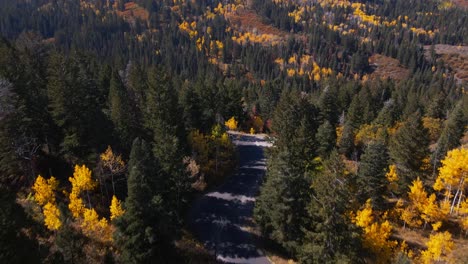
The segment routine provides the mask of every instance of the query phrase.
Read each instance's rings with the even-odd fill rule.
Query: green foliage
[[[387,149],[384,143],[380,141],[373,141],[365,147],[365,152],[361,157],[356,182],[360,204],[364,204],[368,199],[372,199],[372,204],[374,209],[384,209],[384,195],[387,188],[388,182],[385,176],[389,158]]]
[[[350,206],[353,199],[353,195],[350,191],[350,182],[351,176],[346,173],[344,164],[339,155],[335,151],[330,154],[330,158],[323,163],[323,171],[312,172],[312,181],[310,193],[312,198],[307,206],[308,218],[307,224],[304,228],[304,236],[299,256],[300,261],[304,263],[313,263],[322,262],[329,263],[346,262],[355,263],[358,259],[358,253],[360,249],[360,243],[358,237],[358,233],[347,214],[351,208]]]
[[[423,127],[420,114],[417,112],[410,116],[402,126],[402,127],[398,129],[392,137],[389,147],[389,151],[392,162],[396,165],[400,181],[401,191],[413,181],[423,170],[424,160],[428,158],[429,152],[428,146],[429,144],[428,131]]]
[[[320,157],[324,158],[328,157],[329,153],[335,148],[336,142],[336,132],[335,128],[331,125],[329,121],[328,120],[318,127],[318,128],[316,136],[316,141],[318,145],[317,149],[317,153]]]
[[[162,260],[164,252],[165,244],[170,243],[167,236],[170,232],[167,221],[168,217],[165,213],[164,202],[162,198],[162,194],[164,186],[164,175],[158,164],[156,164],[152,154],[150,146],[143,140],[135,139],[132,146],[129,163],[128,190],[128,195],[125,201],[125,212],[120,218],[116,219],[117,230],[115,234],[115,239],[121,254],[120,258],[123,263],[146,263],[157,260]]]

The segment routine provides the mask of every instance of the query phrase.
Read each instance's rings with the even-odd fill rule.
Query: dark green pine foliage
[[[125,211],[124,215],[116,220],[117,230],[115,234],[116,243],[121,253],[121,263],[148,263],[161,262],[164,258],[165,249],[171,240],[168,236],[171,230],[167,223],[167,217],[163,203],[164,203],[161,193],[164,187],[164,175],[155,160],[152,153],[151,148],[144,140],[135,139],[133,143],[128,166],[129,173],[128,180],[128,195],[125,201]]]
[[[323,170],[312,172],[312,182],[310,191],[312,198],[307,206],[309,223],[304,228],[305,234],[299,254],[299,259],[301,263],[357,263],[360,245],[358,232],[347,214],[351,210],[350,206],[353,200],[353,195],[350,191],[350,175],[346,175],[344,164],[337,152],[333,151],[330,155],[330,158],[323,163]]]
[[[254,211],[254,216],[264,234],[275,241],[292,254],[296,254],[299,250],[303,236],[303,228],[307,222],[306,206],[310,199],[309,192],[310,180],[307,176],[306,171],[314,168],[312,161],[315,155],[314,144],[314,135],[317,125],[316,110],[306,99],[300,98],[298,94],[294,93],[291,95],[285,94],[280,101],[274,115],[273,124],[273,130],[277,134],[275,146],[268,155],[266,181],[262,187]]]
[[[53,54],[50,59],[48,70],[48,82],[47,86],[49,103],[49,111],[56,126],[62,131],[62,135],[60,139],[60,152],[67,159],[73,162],[91,160],[95,158],[92,154],[96,154],[103,149],[109,144],[109,122],[105,117],[98,104],[97,87],[93,74],[92,63],[90,59],[85,56],[81,56],[77,54],[69,58],[63,56],[58,54]]]
[[[317,148],[317,153],[320,157],[324,158],[328,157],[329,153],[335,148],[336,142],[336,132],[335,128],[331,125],[329,121],[328,120],[318,127],[318,128],[316,136]]]
[[[132,108],[130,98],[128,93],[122,82],[120,77],[118,73],[114,71],[110,80],[110,85],[108,98],[108,102],[110,113],[110,118],[113,123],[122,144],[126,149],[130,149],[132,142],[136,136],[137,128],[135,117],[132,113]]]
[[[343,128],[342,135],[338,143],[338,149],[339,153],[344,155],[348,158],[350,159],[354,158],[353,155],[355,151],[354,138],[354,131],[353,126],[349,121],[345,123]]]
[[[361,156],[361,160],[359,164],[359,168],[356,181],[357,185],[358,195],[361,205],[368,199],[372,199],[373,208],[381,210],[384,205],[384,196],[388,182],[385,176],[388,165],[388,161],[389,159],[387,147],[382,141],[373,141],[367,145],[365,149],[365,153]]]
[[[397,167],[397,171],[400,179],[400,191],[404,191],[410,183],[418,177],[423,177],[422,171],[423,161],[429,154],[429,141],[427,129],[423,127],[420,113],[416,112],[410,116],[402,126],[397,131],[390,140],[389,149],[391,160]]]
[[[337,93],[329,87],[327,87],[323,92],[319,99],[319,101],[320,115],[323,121],[327,120],[330,124],[335,125],[337,124],[339,114],[338,109],[337,97]]]
[[[159,68],[152,68],[148,74],[148,90],[146,106],[147,115],[146,119],[147,125],[153,135],[153,152],[155,156],[159,161],[163,170],[167,176],[167,185],[165,189],[168,203],[175,221],[180,222],[183,218],[181,213],[187,205],[187,197],[190,193],[190,181],[183,162],[183,158],[186,152],[186,134],[184,129],[181,109],[178,103],[177,92],[172,85],[171,80],[166,72]]]
[[[460,103],[452,112],[449,117],[445,124],[444,128],[441,135],[438,140],[436,149],[432,156],[433,167],[435,173],[435,169],[440,165],[440,161],[444,158],[448,151],[457,147],[460,145],[460,140],[465,132],[465,128],[468,124],[467,125],[467,120],[464,115],[462,106]]]

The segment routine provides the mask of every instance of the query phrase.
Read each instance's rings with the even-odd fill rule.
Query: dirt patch
[[[452,0],[454,4],[460,7],[464,8],[468,8],[468,0]]]
[[[407,79],[410,73],[409,70],[400,65],[399,60],[379,54],[373,54],[369,59],[369,64],[374,70],[370,76],[371,79],[376,78],[386,79],[388,78],[396,80],[402,80]]]
[[[266,23],[263,18],[252,10],[244,9],[242,10],[238,10],[234,12],[227,14],[226,17],[230,22],[234,26],[243,32],[247,31],[252,32],[258,34],[268,34],[275,35],[281,37],[286,37],[287,33],[273,26]]]
[[[459,46],[439,44],[435,46],[435,51],[438,56],[438,59],[443,60],[444,64],[451,68],[454,74],[455,79],[460,83],[464,82],[468,82],[468,46]],[[430,58],[430,52],[431,46],[425,46],[426,57]]]
[[[138,19],[146,21],[149,19],[149,12],[145,9],[137,4],[133,2],[129,2],[124,4],[125,7],[124,11],[116,11],[118,15],[128,22],[134,22],[135,19]]]

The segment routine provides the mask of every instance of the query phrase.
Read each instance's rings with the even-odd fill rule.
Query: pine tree
[[[311,263],[324,262],[335,263],[340,262],[345,263],[349,262],[352,263],[357,261],[357,254],[360,247],[360,243],[356,236],[357,232],[347,215],[352,200],[352,196],[350,192],[350,178],[345,171],[345,166],[339,155],[335,151],[330,154],[330,158],[323,163],[323,171],[313,172],[313,178],[310,191],[312,198],[307,206],[308,214],[308,225],[304,226],[304,231],[305,235],[299,256],[301,263]]]
[[[374,209],[383,209],[384,203],[384,198],[383,196],[387,187],[386,170],[388,166],[388,160],[389,158],[387,149],[384,143],[379,141],[373,141],[366,147],[365,152],[361,157],[356,183],[357,183],[357,189],[359,192],[359,197],[361,204],[371,198]]]
[[[420,114],[416,112],[408,118],[404,124],[396,132],[391,139],[389,147],[389,151],[392,162],[396,165],[400,181],[400,191],[403,191],[422,171],[424,160],[428,158],[429,152],[428,146],[429,144],[428,131],[423,127]]]
[[[344,155],[348,158],[353,158],[354,148],[355,150],[354,141],[354,130],[352,125],[348,122],[346,122],[343,129],[342,135],[339,140],[338,145],[338,147],[339,153]]]
[[[116,129],[119,137],[124,147],[129,148],[136,135],[136,124],[134,124],[135,119],[135,115],[132,115],[132,109],[130,104],[129,95],[121,80],[121,79],[118,73],[114,71],[111,76],[108,100],[111,121],[113,122]]]
[[[283,95],[275,111],[272,128],[276,135],[276,146],[268,155],[268,167],[266,175],[266,181],[262,187],[255,208],[254,215],[261,228],[263,233],[282,245],[288,252],[295,253],[299,250],[303,234],[301,230],[305,224],[306,206],[309,200],[308,189],[310,182],[307,178],[305,172],[314,167],[313,160],[315,156],[314,137],[317,126],[317,110],[305,98],[301,98],[295,93]]]
[[[437,147],[432,156],[434,167],[434,171],[440,164],[440,160],[446,155],[448,151],[457,147],[460,145],[460,140],[464,132],[467,125],[467,118],[464,117],[463,111],[462,104],[459,104],[452,112],[446,122],[441,135],[437,143]]]
[[[155,162],[149,145],[143,140],[135,139],[132,146],[129,163],[128,192],[128,196],[125,201],[125,213],[119,218],[114,220],[117,227],[115,238],[116,242],[121,252],[121,261],[124,263],[147,263],[162,259],[164,250],[163,243],[169,243],[170,239],[166,235],[170,232],[165,223],[167,217],[164,212],[165,210],[161,194],[164,187],[163,180],[164,180],[159,167]]]
[[[317,153],[320,157],[324,158],[328,157],[329,153],[335,148],[336,142],[336,132],[335,128],[331,125],[329,121],[327,120],[321,125],[319,127],[317,131],[316,137],[316,141],[318,145],[317,149]]]

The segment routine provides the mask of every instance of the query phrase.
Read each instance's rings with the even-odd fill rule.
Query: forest
[[[222,183],[238,168],[239,156],[230,131],[266,135],[274,146],[265,149],[266,170],[253,210],[253,220],[262,242],[258,246],[276,263],[468,263],[468,251],[468,3],[464,0],[223,0],[114,0],[0,0],[0,263],[216,263],[216,258],[199,243],[188,227],[188,213],[195,200]]]

